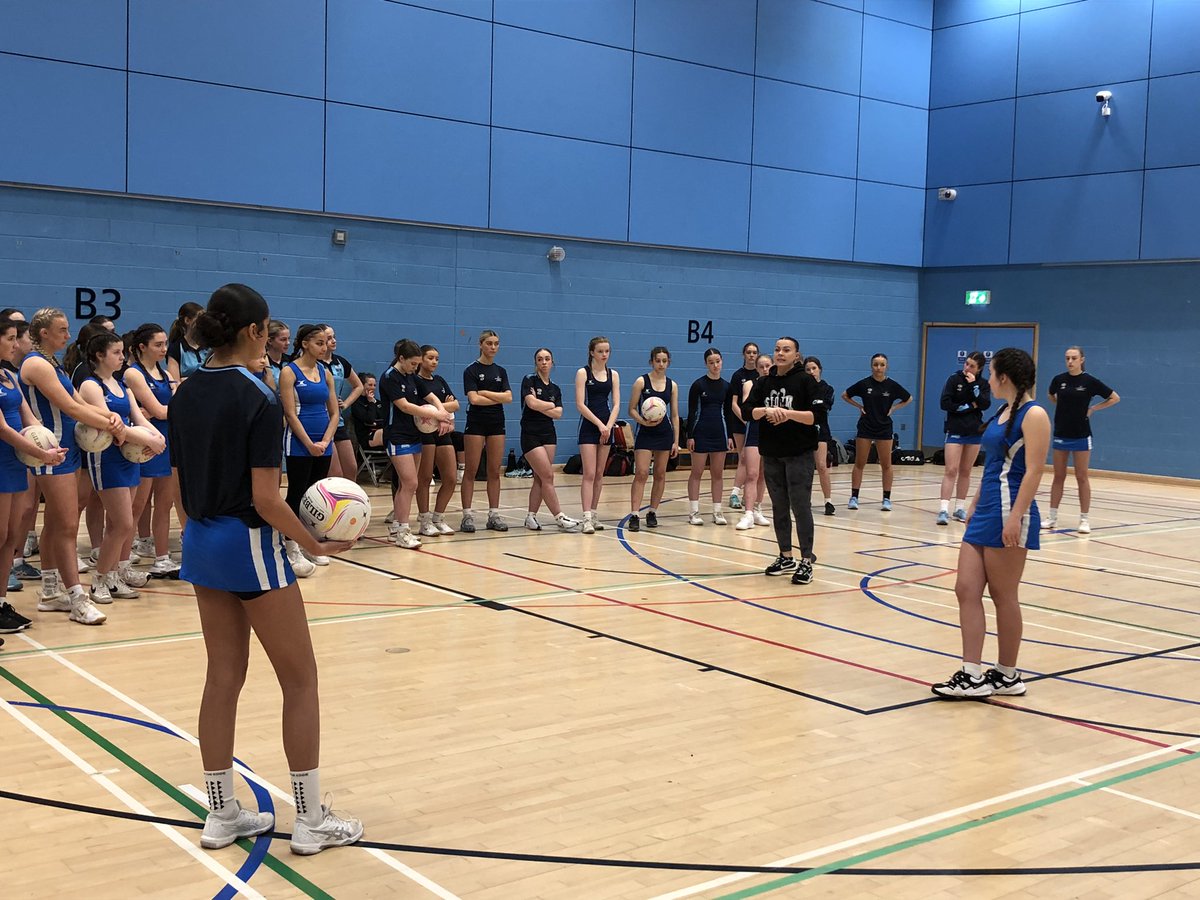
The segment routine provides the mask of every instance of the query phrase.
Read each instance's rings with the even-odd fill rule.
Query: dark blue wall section
[[[926,110],[865,99],[861,100],[858,175],[860,179],[924,188],[926,174],[926,146],[928,131],[928,114]]]
[[[933,5],[927,0],[866,0],[863,10],[871,15],[888,18],[927,29],[932,28]]]
[[[1007,98],[1015,96],[1017,60],[1018,16],[1009,17],[966,24],[935,31],[932,38],[930,108],[936,108]]]
[[[491,122],[495,126],[629,146],[631,130],[631,93],[633,73],[633,53],[571,39],[500,26],[495,28]]]
[[[860,181],[858,187],[856,209],[856,234],[854,258],[857,262],[878,261],[903,265],[921,251],[922,241],[921,219],[924,211],[924,191],[920,189]]]
[[[1138,255],[1143,172],[1134,172],[1017,182],[1013,183],[1010,261],[1014,263],[1053,262],[1064,260],[1089,261],[1136,259]]]
[[[41,0],[41,2],[12,2],[0,4],[0,52],[10,52],[56,60],[124,69],[126,62],[126,20],[127,0]]]
[[[206,0],[202,4],[183,0],[130,0],[129,67],[134,71],[319,98],[324,96],[325,0],[291,0],[284,4],[270,0]]]
[[[1111,85],[1117,98],[1112,103],[1115,113],[1107,119],[1099,115],[1095,98],[1096,88],[1022,97],[1017,100],[1013,168],[1014,180],[1143,169],[1146,134],[1146,81]]]
[[[848,179],[755,167],[753,173],[750,242],[750,252],[838,260],[852,260],[854,252],[855,181]]]
[[[1001,183],[977,185],[964,192],[953,202],[939,200],[936,189],[926,192],[925,266],[1002,265],[1009,259],[1010,213],[1012,198],[1012,185],[1006,181]]]
[[[318,101],[262,92],[142,75],[129,76],[129,192],[219,201],[234,197],[243,203],[310,210],[321,205],[323,146],[323,104]]]
[[[1020,0],[937,0],[934,6],[934,16],[933,27],[937,29],[1012,15],[1020,12],[1021,6]]]
[[[87,66],[0,54],[0,122],[6,123],[4,140],[0,140],[0,180],[112,191],[125,191],[125,72]]]
[[[1197,49],[1200,45],[1200,17],[1192,0],[1156,0],[1154,8],[1151,64],[1150,71],[1152,76],[1194,72],[1199,68],[1197,61]]]
[[[1123,82],[1148,77],[1152,0],[1121,0],[1115,3],[1091,0],[1029,11],[1021,15],[1021,42],[1017,91],[1021,94],[1063,90],[1093,85],[1105,81]]]
[[[693,64],[639,55],[634,68],[633,144],[638,147],[739,162],[749,162],[751,156],[753,77]]]
[[[755,164],[804,172],[855,177],[858,142],[859,97],[851,95],[761,78],[756,79],[753,146]],[[813,122],[821,122],[821,128],[813,128]]]
[[[929,114],[928,163],[928,186],[933,187],[966,184],[975,185],[1012,180],[1015,101],[1003,100],[933,110]]]
[[[632,50],[634,30],[634,0],[574,0],[566,4],[559,0],[495,0],[494,21],[524,28]]]
[[[1155,78],[1150,81],[1148,121],[1146,138],[1147,146],[1146,166],[1155,168],[1188,165],[1200,165],[1200,114],[1180,114],[1184,110],[1197,110],[1197,100],[1200,96],[1200,73],[1170,77]]]
[[[757,0],[638,0],[636,7],[636,51],[688,61],[745,73],[754,73]]]
[[[966,269],[959,271],[925,271],[921,277],[921,316],[926,321],[959,322],[1036,322],[1040,323],[1037,392],[1044,404],[1048,378],[1065,370],[1064,350],[1073,344],[1084,347],[1088,370],[1117,390],[1122,403],[1092,419],[1095,441],[1091,464],[1094,468],[1200,478],[1200,460],[1195,449],[1200,440],[1200,419],[1181,409],[1180,398],[1189,395],[1200,374],[1195,352],[1195,329],[1180,326],[1198,321],[1195,265],[1129,265],[1092,267]],[[992,296],[991,306],[964,307],[964,291],[990,288]]]
[[[818,2],[797,2],[793,0],[759,0],[756,75],[858,95],[860,83],[863,16],[850,10]]]
[[[1200,165],[1191,167],[1150,170],[1145,173],[1141,254],[1142,259],[1200,259],[1200,204],[1195,199],[1200,196]]]
[[[491,227],[506,230],[567,235],[618,241],[627,240],[630,152],[627,148],[505,130],[494,128],[492,132]]]
[[[488,219],[487,190],[489,175],[489,129],[483,126],[337,104],[326,105],[325,210],[348,214],[485,227]]]
[[[930,58],[931,36],[928,28],[921,28],[884,19],[867,16],[863,20],[863,35],[861,92],[863,96],[907,105],[923,109],[928,108],[930,81],[930,68],[926,61]]]
[[[641,243],[694,246],[743,251],[747,250],[749,205],[750,167],[745,165],[639,150],[632,154],[630,186],[629,239]]]

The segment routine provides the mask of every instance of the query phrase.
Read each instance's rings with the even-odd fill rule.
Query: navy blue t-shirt
[[[497,364],[484,364],[476,360],[464,370],[464,396],[469,396],[469,391],[488,391],[502,393],[511,390],[506,370]],[[470,405],[468,409],[468,423],[483,424],[503,424],[505,416],[503,404],[487,406],[478,406]]]
[[[524,398],[532,394],[536,399],[553,403],[557,408],[562,406],[561,388],[553,382],[545,383],[536,373],[524,377],[521,385],[520,396],[522,405],[521,430],[523,435],[549,437],[555,435],[555,420],[540,411],[532,409],[524,403]]]
[[[394,405],[396,400],[403,399],[415,405],[421,405],[427,393],[419,386],[415,375],[404,375],[393,367],[389,367],[378,381],[378,393],[385,406],[385,440],[391,444],[412,444],[421,442],[421,432],[417,429],[413,416],[404,412]]]
[[[1114,390],[1085,371],[1073,376],[1064,372],[1054,377],[1049,383],[1048,392],[1056,401],[1054,420],[1053,436],[1058,438],[1075,439],[1090,437],[1092,433],[1087,412],[1093,397],[1109,398]]]

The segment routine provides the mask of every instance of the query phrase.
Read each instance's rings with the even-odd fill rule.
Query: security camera
[[[1111,91],[1103,90],[1096,93],[1095,98],[1098,103],[1105,103],[1111,100],[1113,95]]]
[[[938,188],[938,199],[944,201],[952,201],[956,199],[957,195],[957,190],[953,188]]]
[[[552,262],[558,263],[563,261],[566,257],[566,250],[560,246],[552,246],[547,253],[547,258]]]

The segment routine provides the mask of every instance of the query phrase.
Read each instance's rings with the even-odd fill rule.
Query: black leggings
[[[322,457],[304,456],[287,456],[287,465],[288,487],[286,497],[286,503],[298,517],[299,515],[301,499],[309,487],[329,474],[332,457],[327,455]]]

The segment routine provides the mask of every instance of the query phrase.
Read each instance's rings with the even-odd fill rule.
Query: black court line
[[[393,852],[466,858],[629,869],[760,874],[802,874],[812,871],[812,867],[792,867],[697,863],[649,860],[629,860],[442,847],[367,840],[361,840],[353,846]],[[1121,865],[1014,867],[1006,868],[847,868],[826,873],[832,875],[855,876],[967,876],[1089,874],[1200,870],[1200,861],[1193,862],[1149,863]],[[0,799],[4,799],[104,817],[196,830],[203,829],[204,822],[137,813],[0,790]],[[291,840],[289,832],[273,831],[264,835],[277,840]]]

